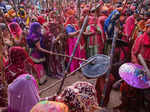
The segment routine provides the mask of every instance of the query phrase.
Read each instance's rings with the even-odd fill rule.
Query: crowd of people
[[[2,5],[6,11],[1,10],[0,15],[0,41],[1,45],[0,50],[1,63],[0,69],[1,73],[0,78],[0,106],[8,106],[8,112],[70,112],[93,112],[107,106],[112,88],[116,89],[120,88],[121,96],[121,104],[113,109],[116,112],[140,112],[140,108],[143,107],[146,112],[150,112],[150,92],[149,88],[145,89],[134,88],[125,81],[120,81],[119,68],[124,63],[129,62],[141,65],[137,55],[141,54],[142,55],[148,67],[150,68],[150,2],[147,0],[119,0],[105,1],[101,0],[95,1],[80,1],[80,2],[73,0],[67,1],[65,0],[60,3],[57,1],[53,1],[49,7],[43,9],[33,5],[28,6],[27,4],[23,2],[19,5],[8,2],[12,5],[11,9],[7,10],[4,4]],[[78,68],[83,61],[97,54],[102,54],[109,55],[112,45],[113,38],[117,35],[116,47],[114,51],[113,65],[109,76],[109,80],[105,96],[103,95],[104,85],[107,82],[105,74],[97,79],[95,86],[87,82],[78,82],[66,88],[57,96],[55,96],[55,100],[47,101],[52,98],[44,99],[40,99],[38,92],[38,85],[42,85],[46,83],[48,77],[60,79],[64,78],[64,72],[67,65],[76,45],[84,20],[87,15],[88,17],[88,21],[85,29],[82,34],[73,59],[69,67],[69,72],[72,72]],[[101,99],[104,99],[104,103],[101,105]],[[0,0],[1,5],[4,0]]]

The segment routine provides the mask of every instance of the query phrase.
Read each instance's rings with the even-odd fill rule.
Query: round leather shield
[[[145,89],[150,87],[150,78],[148,77],[144,71],[144,70],[143,66],[136,64],[130,63],[126,63],[122,65],[119,69],[119,73],[121,78],[128,84],[133,87],[141,89]]]
[[[110,57],[102,54],[98,54],[94,56],[93,56],[87,59],[90,60],[91,60],[91,59],[96,57],[96,59],[90,63],[85,66],[81,69],[84,76],[88,78],[97,78],[104,75],[108,70],[110,62]],[[81,65],[84,64],[83,62]]]

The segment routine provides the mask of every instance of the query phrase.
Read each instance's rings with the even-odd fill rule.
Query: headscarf
[[[67,105],[64,104],[59,102],[51,101],[42,101],[40,102],[33,107],[30,112],[69,112]]]
[[[107,27],[108,27],[111,21],[112,17],[115,13],[119,13],[118,12],[117,10],[114,10],[105,21],[104,26],[104,31],[107,31]]]
[[[113,37],[114,31],[115,22],[118,18],[119,20],[120,14],[121,13],[117,10],[114,10],[105,21],[104,26],[104,31],[108,33],[108,37],[111,38]]]
[[[62,101],[69,106],[70,111],[73,112],[94,112],[98,106],[96,98],[96,92],[95,87],[91,84],[87,82],[77,82],[75,83],[71,86],[70,86],[65,89],[64,90],[58,98],[59,98],[58,100]]]
[[[8,24],[8,27],[10,31],[13,36],[18,38],[20,38],[16,36],[20,36],[22,34],[22,30],[19,24],[15,22],[11,22],[13,23]]]
[[[34,47],[34,43],[37,41],[38,41],[43,37],[41,31],[41,27],[40,23],[36,22],[33,22],[30,26],[29,30],[29,34],[27,38],[27,42],[30,48],[33,48]]]
[[[34,22],[30,25],[29,34],[33,35],[31,34],[41,34],[41,26],[38,22]]]
[[[21,74],[21,76],[20,76],[15,80],[8,86],[8,112],[29,112],[32,108],[33,106],[39,102],[40,98],[38,93],[38,89],[36,81],[33,76],[32,76],[28,74]]]
[[[15,10],[14,9],[10,9],[8,12],[8,16],[13,18],[14,17],[16,16]]]
[[[18,16],[22,18],[26,18],[26,13],[24,9],[22,8],[20,8],[18,12]]]
[[[66,13],[67,17],[75,15],[75,10],[72,9],[68,9]]]
[[[38,17],[38,21],[42,26],[46,21],[43,16],[40,16]]]
[[[21,47],[11,47],[9,50],[9,61],[6,63],[5,68],[6,68],[5,73],[7,82],[10,83],[17,77],[22,74],[26,73],[25,68],[25,63],[31,63],[29,64],[33,65],[33,63],[29,57],[26,51]]]

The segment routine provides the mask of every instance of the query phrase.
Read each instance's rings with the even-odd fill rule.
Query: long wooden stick
[[[68,73],[66,78],[69,78],[70,76],[74,76],[72,75],[74,74],[78,71],[83,67],[90,63],[96,59],[96,58],[97,57],[93,58],[82,65],[75,70],[69,74]],[[64,79],[61,79],[59,80],[46,88],[42,89],[39,93],[41,94],[45,91],[55,86],[63,80]]]
[[[110,62],[108,71],[106,75],[105,83],[103,92],[102,93],[102,98],[100,104],[100,106],[103,106],[104,102],[104,99],[106,95],[106,92],[108,88],[106,87],[108,87],[109,79],[110,74],[113,62],[114,55],[114,51],[116,46],[116,42],[118,34],[118,33],[117,29],[118,30],[117,28],[115,32],[114,30],[114,36],[112,44],[112,47],[110,55]]]
[[[49,54],[60,56],[64,57],[71,58],[81,61],[87,61],[87,60],[76,57],[73,57],[71,56],[58,53],[53,52]]]
[[[58,95],[61,91],[65,80],[70,67],[72,60],[74,56],[79,43],[81,37],[83,32],[85,31],[86,25],[88,20],[88,16],[86,16],[84,20],[84,22],[81,29],[76,43],[74,48],[70,59],[66,69],[65,72],[65,74],[62,81],[58,91],[57,94]]]

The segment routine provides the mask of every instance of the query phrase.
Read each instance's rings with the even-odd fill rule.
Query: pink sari
[[[76,25],[75,21],[73,21],[74,17],[72,15],[71,18],[70,16],[66,22],[66,29],[67,33],[69,33],[76,32],[78,28]],[[68,55],[71,56],[73,52],[73,50],[75,46],[77,39],[77,37],[70,37],[70,39],[69,37],[67,41],[68,47]],[[74,71],[75,69],[79,67],[79,62],[81,61],[75,60],[73,59],[70,66],[70,72]],[[80,47],[78,46],[77,48],[74,56],[76,57],[80,57]],[[75,23],[74,25],[72,24]]]
[[[69,55],[70,56],[71,56],[73,52],[73,50],[75,46],[77,39],[77,37],[73,37],[75,38],[68,38],[67,42],[68,44],[68,49],[69,53],[68,51]],[[70,67],[70,72],[74,71],[75,69],[79,67],[79,63],[80,61],[73,59],[71,64]],[[77,48],[74,56],[76,57],[80,57],[80,50],[79,45]]]

